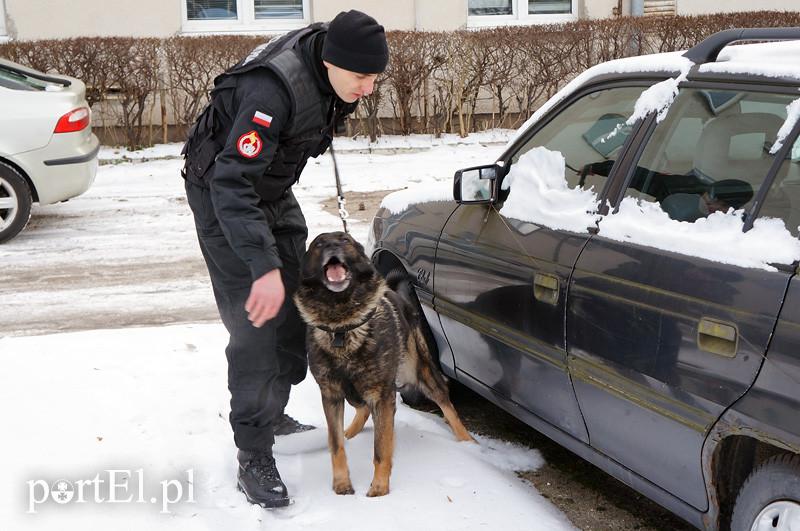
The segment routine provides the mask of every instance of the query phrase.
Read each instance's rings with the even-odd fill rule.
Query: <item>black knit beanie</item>
[[[330,23],[323,47],[322,54],[322,59],[336,66],[349,71],[365,74],[383,73],[388,63],[389,57],[388,47],[383,26],[379,25],[375,19],[357,10],[351,10],[347,12],[340,12]]]

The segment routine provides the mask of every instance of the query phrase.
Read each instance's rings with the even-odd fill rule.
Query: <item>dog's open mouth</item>
[[[336,292],[340,292],[346,289],[349,285],[351,278],[351,273],[345,264],[340,261],[338,257],[332,256],[326,263],[323,268],[324,278],[326,287],[332,291]]]

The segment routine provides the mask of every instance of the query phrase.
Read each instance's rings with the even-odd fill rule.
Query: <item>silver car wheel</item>
[[[4,230],[10,226],[14,222],[19,210],[19,201],[16,193],[11,185],[7,180],[0,176],[0,231]]]
[[[800,503],[789,501],[779,501],[770,504],[763,509],[755,519],[750,531],[800,531]]]

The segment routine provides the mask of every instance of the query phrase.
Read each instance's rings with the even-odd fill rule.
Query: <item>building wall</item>
[[[579,1],[578,12],[580,18],[587,18],[596,19],[609,18],[613,16],[613,10],[618,4],[617,0],[584,0],[580,3]],[[626,11],[625,10],[626,5],[629,5],[630,0],[624,0],[623,5],[623,13],[628,14],[630,10]]]
[[[167,0],[106,1],[86,0],[5,0],[6,9],[7,33],[12,39],[25,40],[87,36],[116,36],[163,37],[173,35],[181,30],[181,10],[179,1]]]
[[[335,17],[338,13],[344,10],[355,9],[371,15],[388,30],[413,30],[415,26],[415,0],[311,0],[311,15],[313,21],[328,21]],[[443,0],[425,0],[431,3]]]
[[[461,29],[465,27],[467,23],[467,16],[468,0],[415,0],[416,10],[416,29],[427,31],[451,31]]]
[[[734,12],[765,11],[800,11],[800,2],[797,0],[761,0],[757,2],[753,2],[748,0],[725,0],[723,2],[708,0],[676,0],[677,8],[677,14],[682,15],[689,15],[710,14],[724,12],[729,13]]]

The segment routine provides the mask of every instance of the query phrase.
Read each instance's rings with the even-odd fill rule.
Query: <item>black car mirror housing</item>
[[[498,195],[498,185],[500,178],[503,174],[503,167],[497,164],[488,165],[468,168],[456,171],[454,178],[454,186],[453,193],[455,201],[460,204],[491,204],[496,202]]]

